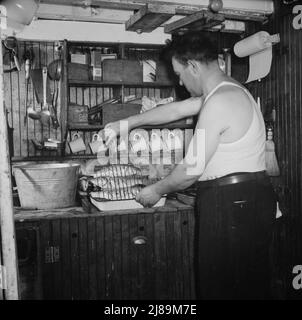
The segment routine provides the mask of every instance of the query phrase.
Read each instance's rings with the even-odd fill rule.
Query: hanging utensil
[[[61,78],[62,73],[63,61],[62,59],[56,59],[49,64],[48,68],[48,72],[50,79],[54,81],[54,87],[55,87],[53,95],[52,104],[55,115],[57,118],[57,103],[59,88],[59,82]]]
[[[50,113],[48,104],[47,103],[47,69],[45,66],[42,70],[43,86],[43,104],[41,108],[40,116],[41,116],[40,120],[43,126],[44,125],[49,125],[51,117],[51,113]]]
[[[26,113],[25,114],[24,121],[24,125],[26,125],[28,114],[28,93],[29,77],[30,63],[29,59],[26,59],[25,64],[25,75],[26,89],[25,106]]]
[[[16,71],[20,71],[21,69],[19,61],[17,54],[17,46],[18,48],[17,40],[15,37],[9,36],[3,42],[4,45],[7,50],[12,54],[15,66],[15,67],[9,70],[6,70],[6,72]]]
[[[38,120],[41,118],[40,113],[35,110],[31,107],[28,106],[28,91],[30,75],[30,59],[26,59],[25,64],[25,72],[26,90],[26,94],[25,103],[26,113],[24,119],[24,125],[26,125],[27,117],[28,117],[34,120]]]

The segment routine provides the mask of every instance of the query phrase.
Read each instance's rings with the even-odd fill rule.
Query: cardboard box
[[[82,124],[87,124],[88,122],[88,106],[86,105],[79,105],[75,103],[70,103],[68,106],[68,120],[69,124],[73,125]]]
[[[138,114],[140,113],[141,105],[137,104],[120,104],[117,103],[113,104],[108,104],[103,106],[102,109],[102,124],[105,125],[110,122],[115,121],[117,121],[123,119],[132,115]]]
[[[139,61],[133,60],[120,60],[122,59],[114,60],[107,59],[102,62],[103,68],[103,81],[115,82],[132,83],[143,83],[143,69],[142,65]]]
[[[116,60],[117,58],[117,54],[111,53],[113,54],[106,54],[99,50],[95,50],[91,51],[91,66],[98,68],[102,66],[102,62],[107,59]]]
[[[71,54],[71,63],[88,64],[89,64],[89,55],[87,54],[83,54],[73,53],[75,54]]]
[[[88,65],[77,63],[68,63],[68,79],[71,80],[78,80],[87,81],[91,80],[91,73],[90,66]]]
[[[97,80],[101,81],[102,79],[102,68],[100,67],[93,67],[92,76],[93,80]]]

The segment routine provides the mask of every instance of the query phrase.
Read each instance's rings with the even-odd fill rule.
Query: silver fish
[[[112,165],[110,166],[106,166],[95,172],[93,176],[94,178],[101,177],[126,177],[136,175],[141,175],[141,170],[138,168],[133,166],[125,165]]]

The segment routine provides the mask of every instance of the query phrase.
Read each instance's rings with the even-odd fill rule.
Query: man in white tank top
[[[265,299],[270,297],[269,248],[269,240],[276,204],[274,194],[269,181],[265,174],[264,148],[265,144],[265,128],[262,114],[250,93],[236,81],[224,73],[219,67],[217,47],[199,31],[175,38],[167,47],[175,73],[179,78],[179,84],[184,86],[191,95],[190,99],[158,107],[142,114],[127,118],[130,129],[147,124],[159,124],[198,114],[195,131],[183,162],[175,167],[171,174],[162,180],[143,189],[137,196],[136,200],[145,206],[152,206],[165,194],[184,189],[197,182],[196,233],[196,261],[197,297],[203,299],[233,299],[242,298]],[[119,122],[108,124],[103,132],[108,144],[117,134],[121,134]]]

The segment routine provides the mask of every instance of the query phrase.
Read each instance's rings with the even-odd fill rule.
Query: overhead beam
[[[191,0],[187,1],[183,0],[167,0],[163,1],[159,0],[93,0],[40,0],[41,3],[63,5],[71,5],[85,7],[93,6],[101,8],[129,10],[138,10],[146,4],[168,5],[180,10],[187,10],[192,11],[188,14],[208,8],[209,0]],[[244,12],[266,15],[271,15],[274,11],[274,4],[273,0],[246,0],[242,1],[234,0],[223,0],[223,10],[219,13],[224,13],[228,11],[236,11],[246,13]]]
[[[138,12],[131,16],[129,20],[125,23],[125,27],[127,31],[135,31],[139,33],[144,32],[151,32],[168,20],[175,14],[175,8],[167,5],[159,5],[147,4],[142,8]]]
[[[243,10],[229,10],[224,9],[218,12],[223,15],[226,19],[231,20],[246,21],[263,22],[267,20],[268,19],[266,15],[264,13],[254,12]],[[181,7],[183,8],[176,8],[176,14],[181,15],[190,15],[194,13],[200,11],[195,9],[194,10]]]
[[[123,23],[128,20],[133,11],[104,9],[91,7],[83,8],[84,7],[63,5],[40,4],[36,16],[38,19],[51,20],[76,21],[96,22],[115,23]]]
[[[221,25],[225,20],[224,16],[220,14],[216,14],[203,10],[169,24],[164,27],[164,33],[174,34],[181,33],[185,32],[189,30],[206,30],[218,25]]]
[[[153,44],[163,45],[171,36],[164,33],[163,28],[158,28],[152,32],[147,34],[138,34],[135,32],[125,31],[124,24],[95,23],[71,21],[38,20],[35,20],[28,26],[27,26],[20,32],[14,35],[19,39],[33,41],[57,41],[66,39],[72,41],[76,41],[116,43],[122,43]],[[7,32],[6,32],[5,36],[13,35]]]

